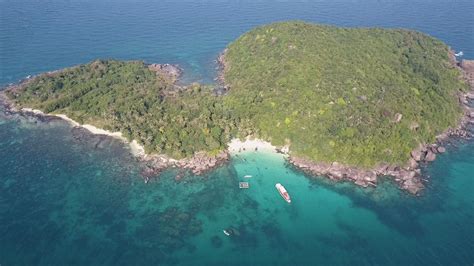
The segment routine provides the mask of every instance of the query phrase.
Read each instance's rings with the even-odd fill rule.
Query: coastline
[[[48,116],[57,117],[70,124],[74,127],[80,127],[85,129],[94,135],[103,135],[115,138],[120,140],[129,145],[132,154],[137,157],[146,156],[144,147],[135,140],[129,141],[123,136],[121,132],[114,132],[99,128],[89,124],[81,124],[64,114],[46,114],[40,110],[29,108],[21,108],[19,111],[25,114],[31,114],[39,116],[47,117]]]
[[[99,128],[89,124],[81,124],[64,114],[47,114],[40,110],[29,108],[17,108],[13,102],[6,97],[4,93],[0,91],[0,102],[5,108],[7,113],[44,118],[53,117],[58,118],[68,123],[73,127],[79,127],[85,129],[94,135],[103,135],[121,140],[129,146],[131,154],[139,159],[144,165],[142,172],[145,182],[147,182],[154,176],[156,176],[167,168],[175,167],[187,170],[196,175],[201,175],[228,161],[230,157],[229,151],[225,150],[213,156],[211,156],[204,152],[198,152],[193,157],[177,160],[163,154],[147,154],[143,146],[139,144],[136,140],[129,141],[123,136],[121,132],[113,132]],[[185,175],[181,173],[176,177],[176,181],[180,179]]]
[[[57,117],[69,123],[74,127],[81,127],[96,135],[104,135],[119,139],[129,145],[131,153],[144,163],[144,169],[142,173],[146,183],[151,178],[156,176],[165,169],[172,167],[188,170],[193,174],[200,175],[228,161],[230,157],[244,151],[251,151],[276,152],[284,154],[289,164],[298,169],[312,176],[325,176],[333,180],[347,180],[364,187],[376,186],[379,176],[391,176],[399,185],[403,189],[414,195],[418,194],[424,187],[420,164],[436,160],[436,154],[445,152],[443,145],[450,137],[458,137],[467,138],[471,136],[466,127],[469,123],[474,123],[474,109],[470,105],[474,98],[474,60],[464,60],[457,63],[454,53],[450,53],[450,59],[454,67],[460,69],[462,76],[469,84],[471,90],[459,95],[459,101],[464,113],[457,128],[449,128],[437,137],[437,141],[432,144],[422,144],[411,152],[411,157],[405,166],[381,164],[369,169],[364,169],[342,164],[338,162],[318,162],[292,155],[288,146],[280,147],[273,146],[270,142],[248,136],[244,140],[232,139],[227,145],[226,149],[215,155],[210,155],[205,152],[197,152],[190,158],[177,160],[162,154],[147,154],[143,146],[135,140],[129,141],[119,132],[112,132],[87,124],[83,125],[63,114],[46,114],[39,110],[28,108],[17,108],[13,102],[6,96],[4,92],[0,92],[0,104],[6,107],[7,112],[44,117]],[[150,67],[159,74],[163,74],[163,71],[173,71],[168,77],[175,82],[181,73],[177,71],[178,67],[166,64],[151,64]],[[226,49],[217,60],[220,70],[217,80],[228,90],[223,79],[223,71],[230,66],[225,61]],[[14,89],[28,83],[34,77],[23,80],[17,85],[10,86],[6,89]],[[176,176],[176,180],[181,179],[185,173],[181,173]],[[61,73],[60,70],[46,73],[48,74]]]
[[[457,127],[447,129],[441,134],[436,137],[436,142],[429,144],[421,144],[410,153],[410,158],[404,166],[381,164],[371,169],[363,169],[346,165],[336,162],[331,162],[327,163],[314,161],[294,156],[289,157],[288,162],[297,169],[313,176],[325,176],[332,180],[339,181],[345,180],[350,181],[362,187],[376,186],[378,177],[383,176],[390,176],[397,182],[400,188],[414,195],[418,195],[423,190],[425,178],[421,173],[420,165],[432,162],[436,159],[436,154],[446,152],[444,146],[449,139],[455,137],[466,139],[472,138],[473,134],[468,127],[469,124],[474,124],[474,107],[470,107],[474,104],[474,60],[464,60],[457,62],[452,50],[450,54],[451,63],[462,72],[462,79],[465,79],[471,89],[464,93],[458,94],[459,103],[463,111],[463,114]]]
[[[378,177],[385,176],[389,176],[393,178],[400,188],[414,195],[418,195],[425,187],[424,182],[426,178],[422,176],[420,165],[434,161],[437,154],[445,152],[444,144],[452,137],[469,138],[473,136],[467,128],[468,124],[474,124],[474,108],[470,106],[470,101],[474,101],[474,60],[467,60],[457,61],[454,50],[450,50],[448,56],[453,67],[459,69],[461,73],[460,79],[464,79],[468,83],[470,90],[457,96],[463,112],[462,116],[457,127],[447,129],[441,134],[436,137],[435,143],[421,144],[410,153],[410,158],[404,166],[385,164],[380,164],[372,168],[364,169],[335,162],[318,162],[308,159],[292,155],[288,146],[279,149],[275,147],[273,150],[288,155],[287,162],[296,169],[301,171],[311,176],[324,176],[332,180],[339,181],[346,180],[363,187],[377,186]],[[227,48],[217,58],[217,62],[219,71],[216,81],[230,89],[225,83],[223,72],[230,68],[225,59]],[[248,136],[245,142],[233,143],[229,146],[231,153],[237,151],[259,148],[251,143]],[[264,141],[260,145],[267,145]]]

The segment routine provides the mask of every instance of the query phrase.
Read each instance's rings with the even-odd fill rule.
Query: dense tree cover
[[[362,167],[370,167],[382,162],[401,164],[406,163],[410,151],[420,143],[432,142],[437,134],[459,122],[461,111],[455,94],[467,87],[459,78],[460,73],[449,63],[447,46],[435,39],[415,31],[372,29],[350,29],[308,24],[301,22],[285,22],[259,27],[245,34],[229,46],[226,55],[225,81],[231,88],[227,95],[220,97],[214,96],[209,87],[194,84],[183,89],[151,70],[142,62],[97,61],[51,74],[44,74],[22,85],[18,90],[7,93],[19,105],[54,113],[64,113],[80,123],[87,123],[113,131],[120,131],[129,139],[135,139],[145,146],[147,152],[163,153],[175,158],[188,157],[198,151],[216,152],[223,149],[231,137],[253,135],[270,141],[276,145],[290,144],[292,153],[315,160],[329,162],[335,161]]]
[[[199,151],[207,151],[213,153],[224,149],[235,126],[230,113],[225,111],[221,102],[217,101],[209,88],[197,85],[191,85],[184,90],[174,85],[164,77],[150,70],[141,62],[124,62],[110,60],[106,61],[95,61],[91,63],[63,70],[57,73],[40,75],[22,86],[18,92],[6,92],[14,101],[22,106],[38,109],[50,113],[65,114],[77,121],[84,124],[89,124],[109,130],[122,132],[129,140],[134,139],[145,146],[146,151],[166,154],[174,158],[188,157]]]
[[[451,66],[448,57],[448,47],[439,41],[421,33],[407,30],[365,29],[352,29],[310,24],[297,21],[271,24],[257,28],[245,34],[229,46],[225,57],[227,64],[224,76],[231,89],[225,103],[244,121],[250,121],[257,135],[277,145],[290,144],[293,154],[319,161],[337,161],[357,166],[369,167],[381,162],[401,164],[408,160],[409,152],[420,143],[432,142],[437,134],[458,123],[461,111],[455,94],[467,86],[458,79],[460,72]]]

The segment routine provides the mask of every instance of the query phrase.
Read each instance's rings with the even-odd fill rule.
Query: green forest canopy
[[[199,151],[215,153],[223,149],[231,138],[250,134],[270,141],[275,145],[289,144],[294,155],[327,162],[335,161],[362,167],[370,167],[382,162],[403,164],[407,161],[410,151],[420,143],[432,142],[437,134],[458,123],[461,113],[456,94],[467,87],[459,78],[460,73],[449,63],[447,46],[438,40],[414,31],[377,29],[352,29],[310,24],[302,22],[282,22],[259,27],[243,35],[229,46],[225,58],[227,66],[223,74],[230,91],[226,96],[215,96],[210,87],[194,84],[181,89],[151,70],[141,61],[124,62],[111,60],[99,60],[53,74],[44,74],[25,84],[18,92],[6,92],[19,105],[35,108],[52,113],[63,113],[82,123],[87,123],[110,130],[120,131],[129,139],[135,139],[144,145],[147,152],[163,153],[175,158],[188,157]]]
[[[98,60],[88,64],[66,69],[54,74],[43,74],[33,79],[22,87],[20,92],[7,92],[8,96],[21,106],[31,107],[48,113],[65,114],[71,118],[83,124],[89,124],[112,131],[121,131],[128,140],[134,139],[143,144],[147,153],[155,153],[166,154],[174,158],[191,157],[195,152],[204,151],[215,153],[223,149],[231,136],[236,133],[230,131],[234,126],[233,119],[223,106],[221,101],[216,101],[209,88],[197,85],[191,85],[184,90],[174,85],[167,79],[150,70],[143,62],[136,61],[124,62],[112,60]]]
[[[406,30],[394,30],[371,28],[342,28],[304,23],[296,21],[271,24],[257,28],[245,34],[229,45],[225,58],[228,65],[225,72],[225,80],[232,89],[225,103],[242,119],[250,119],[259,136],[270,141],[275,145],[291,144],[292,154],[324,162],[339,161],[347,164],[368,167],[381,162],[403,164],[408,160],[410,151],[422,143],[434,142],[436,135],[458,123],[461,113],[457,97],[458,91],[466,89],[466,84],[459,79],[460,72],[450,64],[448,56],[449,48],[441,42],[422,33]]]

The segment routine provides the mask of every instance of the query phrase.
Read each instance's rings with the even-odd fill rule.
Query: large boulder
[[[421,161],[423,158],[422,157],[424,154],[421,148],[418,148],[412,151],[411,152],[411,157],[416,161]]]
[[[425,161],[429,162],[432,161],[434,161],[436,158],[436,154],[434,153],[430,150],[428,150],[427,154],[426,152]]]
[[[393,121],[395,123],[399,123],[401,120],[403,116],[402,114],[398,113],[396,113]]]
[[[418,167],[418,163],[417,162],[414,158],[410,158],[408,162],[408,165],[409,169],[416,169]]]

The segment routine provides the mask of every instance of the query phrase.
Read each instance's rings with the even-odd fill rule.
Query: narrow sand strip
[[[135,140],[130,142],[123,136],[121,132],[113,132],[98,128],[92,125],[88,124],[83,125],[63,114],[46,114],[48,115],[55,116],[60,118],[68,122],[72,125],[76,127],[81,127],[96,135],[105,135],[113,137],[121,140],[130,145],[131,153],[135,156],[146,156],[144,147]],[[28,112],[33,113],[39,115],[46,115],[42,111],[35,109],[25,108],[20,109],[24,112]]]
[[[30,112],[39,115],[49,115],[58,117],[68,122],[72,125],[76,127],[80,127],[84,128],[89,131],[93,134],[100,135],[105,135],[120,139],[121,140],[130,145],[131,153],[135,156],[143,157],[147,156],[144,147],[135,140],[130,142],[123,136],[121,132],[113,132],[98,128],[92,125],[88,124],[83,125],[63,114],[45,114],[41,111],[36,109],[26,108],[20,109],[25,112]],[[277,152],[277,148],[269,142],[259,139],[252,139],[248,137],[243,141],[236,138],[231,140],[228,144],[228,150],[231,154],[235,154],[246,151],[254,151],[256,150],[266,152]]]

